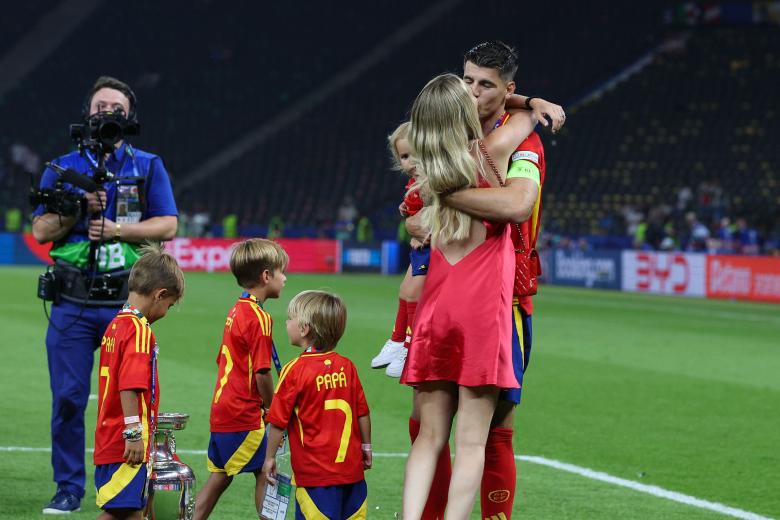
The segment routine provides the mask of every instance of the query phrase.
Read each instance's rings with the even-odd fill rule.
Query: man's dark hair
[[[464,54],[464,62],[471,62],[478,66],[497,70],[502,80],[509,82],[513,80],[518,68],[518,58],[516,50],[502,41],[494,40],[477,44]]]
[[[136,116],[136,106],[137,100],[135,95],[129,85],[111,76],[100,76],[89,91],[85,100],[84,109],[84,116],[88,118],[91,103],[95,93],[101,89],[108,88],[122,92],[129,99],[129,105],[130,113],[126,115],[129,120],[135,120]]]

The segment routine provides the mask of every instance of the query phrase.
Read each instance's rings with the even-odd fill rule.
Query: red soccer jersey
[[[363,460],[358,418],[370,414],[356,368],[350,360],[334,352],[321,352],[306,352],[283,367],[269,414],[269,422],[280,428],[288,430],[291,454],[291,461],[296,485],[306,487],[340,485],[361,481],[364,477]]]
[[[529,219],[521,224],[521,229],[525,238],[528,247],[535,248],[541,221],[541,215],[542,207],[541,202],[542,190],[545,180],[546,168],[543,144],[539,136],[536,132],[532,132],[517,148],[510,158],[510,164],[517,160],[525,160],[530,162],[536,166],[539,170],[540,176],[540,187],[539,194],[532,213]],[[532,297],[528,296],[520,297],[520,304],[522,308],[527,314],[531,315],[533,311]],[[516,226],[513,226],[513,232],[512,237],[515,244],[518,244]],[[508,119],[507,114],[501,121],[501,125],[505,124]]]
[[[149,433],[154,429],[159,405],[159,384],[156,367],[157,344],[151,329],[145,317],[132,308],[123,308],[109,325],[101,341],[98,395],[98,408],[97,425],[95,433],[95,447],[93,460],[96,465],[126,462],[123,456],[125,445],[122,433],[125,428],[123,411],[121,406],[120,391],[133,390],[138,392],[138,414],[143,427],[143,442],[146,455],[144,461],[148,460],[149,444]]]
[[[218,367],[217,379],[211,405],[210,426],[212,432],[235,432],[255,430],[262,426],[262,399],[256,385],[255,374],[262,369],[270,369],[272,356],[272,320],[270,315],[264,311],[254,296],[244,293],[228,313],[224,329],[222,342],[216,360]]]
[[[407,217],[417,214],[423,207],[423,202],[418,190],[415,190],[409,193],[408,191],[416,181],[414,178],[410,178],[405,187],[405,196],[403,201],[407,209]]]

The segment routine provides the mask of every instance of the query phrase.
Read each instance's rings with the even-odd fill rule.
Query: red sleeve
[[[543,145],[539,136],[536,132],[532,132],[517,148],[511,157],[511,162],[514,162],[518,160],[525,160],[531,162],[540,169],[544,159]]]
[[[356,389],[356,403],[357,417],[361,417],[367,415],[369,415],[370,411],[366,400],[363,388],[358,375],[357,370],[353,364],[354,378]]]
[[[281,374],[268,415],[268,422],[280,428],[285,429],[288,427],[299,393],[298,384],[296,375],[298,371],[293,366],[300,360],[296,359],[284,367]]]
[[[419,212],[423,207],[423,202],[421,198],[418,189],[413,191],[405,194],[403,201],[406,206],[407,210],[407,215],[412,216]],[[409,188],[415,183],[415,179],[411,178],[404,189],[408,192]]]
[[[245,333],[247,338],[249,351],[252,361],[252,367],[253,373],[263,369],[270,369],[272,360],[272,320],[269,314],[260,309],[255,309],[256,312],[248,313]]]
[[[117,349],[121,354],[117,387],[119,391],[132,390],[146,391],[150,388],[151,380],[151,352],[154,347],[151,343],[152,336],[150,328],[133,320],[135,326],[125,326],[126,333],[117,339]]]

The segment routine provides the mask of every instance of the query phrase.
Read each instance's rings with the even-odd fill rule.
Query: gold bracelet
[[[121,224],[116,224],[115,235],[115,240],[120,240],[121,236]]]

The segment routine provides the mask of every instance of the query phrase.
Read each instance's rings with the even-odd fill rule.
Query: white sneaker
[[[387,367],[399,354],[400,350],[406,350],[403,342],[396,342],[388,339],[377,356],[372,359],[371,364],[371,368],[376,369]]]
[[[403,347],[397,355],[387,367],[385,372],[387,376],[396,378],[400,378],[404,367],[408,351],[407,347]]]

